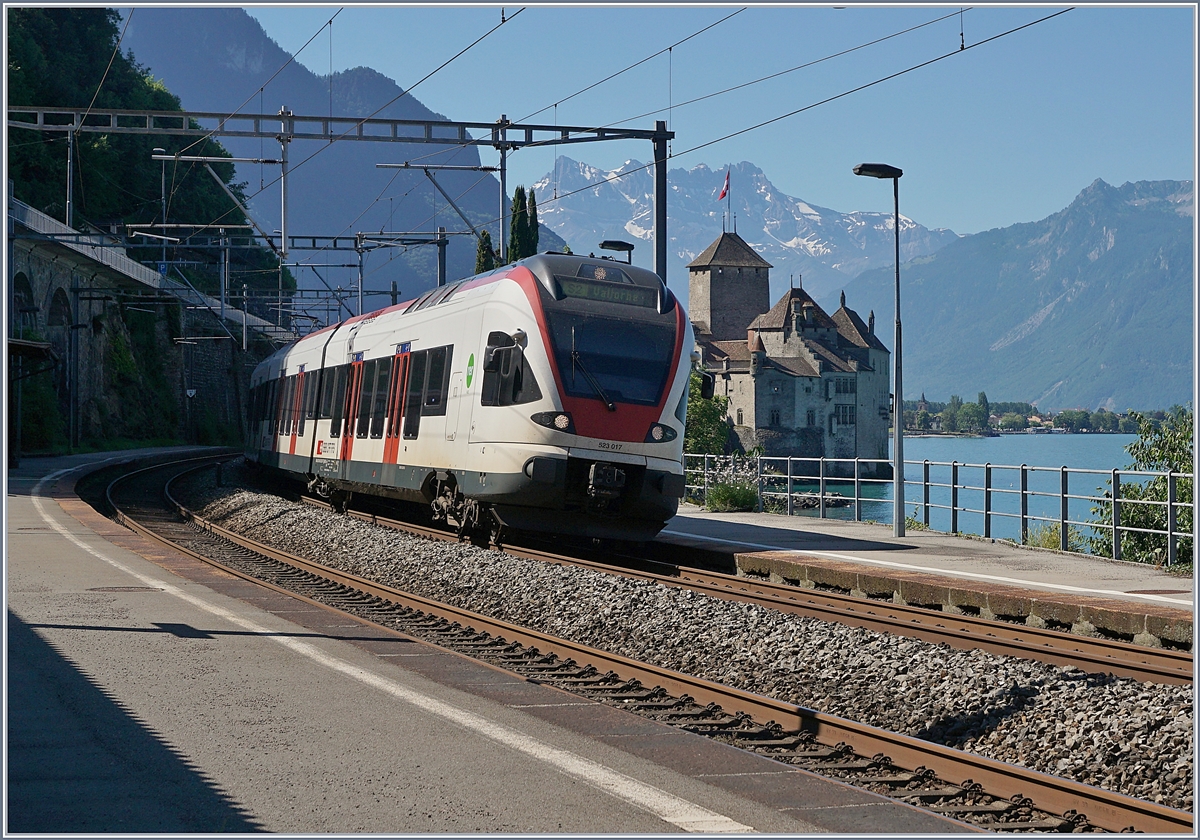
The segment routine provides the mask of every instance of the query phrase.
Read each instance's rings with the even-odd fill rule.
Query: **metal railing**
[[[1159,538],[1158,563],[1176,564],[1180,540],[1191,538],[1191,529],[1181,525],[1195,510],[1192,501],[1180,501],[1181,482],[1190,489],[1192,474],[1176,472],[1080,469],[1076,468],[924,461],[905,461],[906,500],[912,505],[912,524],[954,534],[965,533],[1029,544],[1032,529],[1056,529],[1059,550],[1085,551],[1084,536],[1091,547],[1100,547],[1114,559],[1122,559],[1124,542],[1144,534]],[[684,461],[688,498],[706,504],[711,486],[727,483],[753,489],[756,511],[891,523],[891,461],[876,459],[860,459],[716,456],[687,454]]]

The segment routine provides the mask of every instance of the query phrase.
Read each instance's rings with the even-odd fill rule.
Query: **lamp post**
[[[886,164],[864,163],[852,168],[855,175],[893,180],[894,192],[895,272],[895,324],[893,364],[894,398],[893,426],[894,446],[893,494],[894,500],[894,536],[901,537],[905,536],[904,492],[902,359],[902,339],[900,297],[900,268],[898,182],[903,173],[901,169]]]
[[[166,261],[166,225],[167,221],[166,216],[165,159],[161,160],[161,213],[162,217],[163,233],[161,262],[165,267]],[[159,156],[165,155],[165,149],[157,147],[152,150],[154,155]]]

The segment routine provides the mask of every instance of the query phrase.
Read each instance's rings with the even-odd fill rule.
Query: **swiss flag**
[[[728,192],[729,186],[729,169],[727,171],[722,189],[718,197],[718,200],[721,200],[725,198]]]

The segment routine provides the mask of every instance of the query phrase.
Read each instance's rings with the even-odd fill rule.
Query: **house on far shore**
[[[768,456],[887,459],[890,418],[889,351],[875,334],[874,313],[865,321],[847,306],[843,292],[839,309],[829,316],[802,287],[792,288],[772,306],[770,302],[769,265],[736,233],[725,232],[688,265],[691,317],[703,368],[716,376],[716,394],[729,397],[729,417],[739,449],[761,447]],[[879,470],[864,467],[861,475],[878,474]],[[853,472],[850,464],[841,472]]]

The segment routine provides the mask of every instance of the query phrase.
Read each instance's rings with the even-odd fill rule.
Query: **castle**
[[[801,288],[792,288],[771,307],[769,273],[771,267],[737,233],[725,232],[689,264],[690,312],[703,367],[716,376],[716,394],[729,397],[729,416],[737,442],[745,451],[760,445],[768,456],[887,459],[890,419],[889,352],[876,335],[873,312],[866,322],[846,305],[844,292],[839,309],[830,316]],[[862,475],[878,472],[864,467]]]

